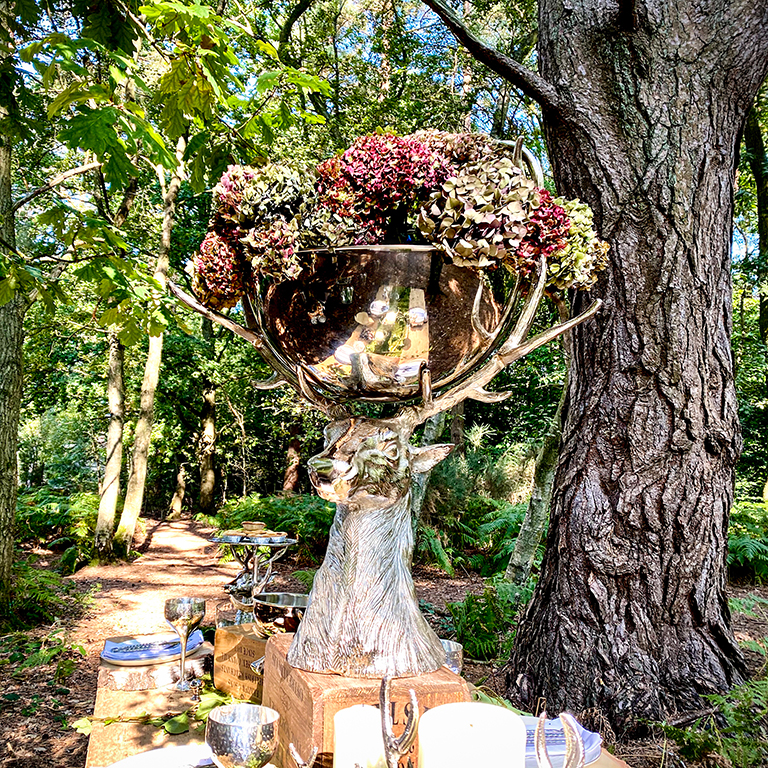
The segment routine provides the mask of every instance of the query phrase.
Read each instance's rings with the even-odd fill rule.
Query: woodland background
[[[185,266],[205,234],[210,214],[210,190],[228,164],[299,158],[316,162],[342,150],[357,136],[381,129],[405,134],[421,128],[485,132],[504,140],[522,136],[550,173],[538,104],[470,55],[425,4],[395,0],[201,3],[181,2],[31,2],[1,3],[3,60],[0,70],[0,212],[2,216],[0,270],[1,428],[18,412],[18,443],[0,428],[0,559],[3,563],[3,622],[9,628],[50,615],[53,580],[42,589],[32,550],[41,546],[57,554],[57,572],[67,575],[95,557],[129,556],[136,519],[191,513],[225,526],[253,518],[301,534],[301,565],[316,568],[334,510],[312,495],[303,463],[321,449],[324,420],[287,389],[258,391],[251,383],[270,374],[254,349],[175,305],[163,291],[167,277],[185,285]],[[515,391],[507,402],[491,405],[473,402],[428,427],[427,441],[450,440],[460,447],[432,472],[419,518],[416,559],[451,572],[472,570],[490,579],[485,597],[453,610],[454,627],[477,659],[510,655],[515,618],[535,588],[544,532],[539,527],[529,548],[535,561],[507,571],[534,484],[546,491],[556,462],[558,408],[566,377],[566,351],[556,343],[531,355],[499,376],[494,387]],[[768,576],[768,89],[764,85],[749,115],[739,152],[731,267],[733,298],[732,353],[743,443],[729,528],[728,561],[732,580],[751,582]],[[536,68],[537,10],[535,2],[468,0],[457,6],[468,28],[513,60]],[[105,488],[114,490],[113,518],[104,507]],[[557,316],[553,307],[539,321],[543,328]],[[18,461],[18,489],[9,487]],[[101,502],[101,537],[96,537]]]

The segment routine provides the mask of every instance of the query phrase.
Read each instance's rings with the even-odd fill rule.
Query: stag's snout
[[[308,467],[310,480],[322,497],[337,501],[343,499],[349,491],[349,484],[358,473],[352,465],[342,460],[334,459],[324,456],[312,457],[308,462]]]

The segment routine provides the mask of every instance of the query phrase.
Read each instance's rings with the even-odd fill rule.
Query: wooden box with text
[[[280,768],[295,768],[288,752],[288,744],[292,742],[304,759],[308,758],[314,745],[319,749],[316,768],[332,768],[334,714],[340,710],[358,704],[378,705],[381,680],[343,677],[339,675],[310,673],[289,666],[286,656],[294,635],[288,633],[272,636],[267,644],[264,674],[263,704],[280,712],[279,746],[271,761]],[[403,731],[410,706],[409,689],[415,689],[420,713],[442,704],[471,700],[469,687],[463,679],[444,667],[434,673],[411,678],[398,678],[392,681],[391,694],[395,735],[399,736]],[[417,765],[418,740],[408,756]]]
[[[214,649],[214,687],[242,700],[261,704],[263,676],[254,672],[251,668],[251,664],[264,656],[267,640],[259,630],[258,625],[252,623],[218,628],[216,631]]]

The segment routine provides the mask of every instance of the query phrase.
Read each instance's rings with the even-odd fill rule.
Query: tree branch
[[[100,168],[101,163],[97,161],[91,163],[73,168],[60,174],[49,181],[44,185],[30,192],[13,204],[12,209],[13,213],[37,197],[56,187],[69,178]]]
[[[290,38],[293,27],[300,18],[313,4],[314,0],[300,0],[292,9],[288,17],[280,30],[278,46],[278,57],[280,61],[293,67],[298,68],[299,64],[293,57],[290,51]]]
[[[577,115],[562,99],[553,85],[532,70],[483,42],[468,29],[454,11],[441,0],[422,0],[426,5],[437,14],[457,40],[464,46],[475,59],[484,64],[518,88],[545,108],[555,112],[564,120],[574,123],[578,121]]]

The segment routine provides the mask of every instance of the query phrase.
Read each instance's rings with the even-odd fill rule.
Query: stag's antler
[[[348,414],[347,410],[324,397],[312,386],[311,375],[303,366],[295,367],[276,357],[268,345],[263,342],[261,327],[256,330],[252,330],[241,325],[230,318],[203,305],[198,299],[182,290],[179,286],[169,280],[168,287],[171,293],[183,303],[203,316],[219,324],[245,339],[257,349],[264,360],[274,369],[275,373],[263,382],[253,382],[256,389],[272,389],[287,383],[319,409],[334,419],[344,418]],[[251,317],[251,322],[258,323],[258,317],[245,298],[243,302],[247,317]]]
[[[423,405],[407,409],[397,419],[406,427],[412,429],[432,416],[452,408],[467,398],[489,403],[502,401],[512,394],[507,392],[488,392],[483,388],[505,367],[559,336],[593,316],[603,302],[598,299],[584,312],[576,317],[558,324],[529,339],[529,334],[538,308],[543,296],[547,277],[546,258],[542,257],[539,265],[537,283],[526,299],[521,313],[511,334],[496,353],[475,373],[441,394],[425,400]],[[519,284],[514,287],[513,302],[517,299]],[[479,322],[473,311],[473,325]]]

